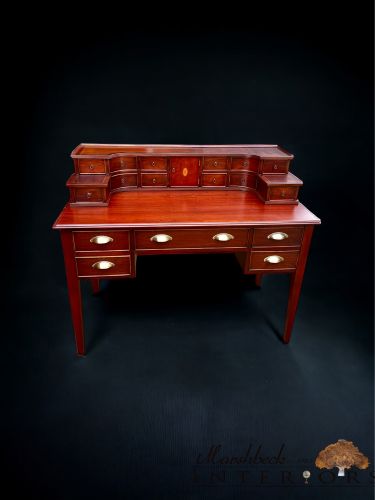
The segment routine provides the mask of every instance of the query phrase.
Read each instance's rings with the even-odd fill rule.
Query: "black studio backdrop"
[[[197,455],[220,443],[231,454],[241,453],[248,443],[261,444],[272,454],[284,443],[292,473],[307,468],[317,474],[312,461],[320,449],[342,437],[354,441],[373,463],[372,300],[373,239],[372,12],[344,9],[341,4],[331,13],[315,2],[301,11],[283,7],[252,11],[251,16],[218,22],[192,21],[182,26],[182,12],[174,23],[142,21],[142,30],[130,29],[132,16],[112,12],[99,19],[88,14],[56,16],[48,22],[27,23],[27,16],[12,22],[15,40],[4,43],[7,93],[3,94],[4,108],[10,110],[3,170],[12,194],[4,213],[8,307],[4,314],[3,363],[7,381],[3,392],[11,401],[5,414],[7,475],[15,491],[31,498],[250,498],[329,498],[372,498],[367,475],[360,476],[360,483],[317,484],[309,489],[272,479],[276,486],[259,485],[259,476],[245,485],[228,476],[225,483],[210,485],[206,471],[192,471]],[[60,242],[50,227],[69,196],[64,183],[74,168],[68,154],[80,142],[199,144],[278,143],[296,155],[290,170],[305,181],[299,199],[323,221],[315,232],[292,345],[282,346],[272,330],[280,329],[287,288],[286,277],[267,278],[261,291],[254,291],[248,278],[240,277],[230,256],[186,256],[139,259],[137,281],[106,286],[100,299],[93,299],[84,286],[87,331],[92,331],[87,359],[77,361],[74,354]],[[165,282],[156,293],[154,283],[162,277]],[[199,291],[193,273],[199,269]],[[219,279],[215,270],[224,269]]]

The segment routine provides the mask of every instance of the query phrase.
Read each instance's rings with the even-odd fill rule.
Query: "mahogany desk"
[[[53,226],[61,235],[77,352],[80,356],[85,353],[80,284],[80,279],[90,279],[95,293],[99,291],[100,279],[134,278],[136,274],[137,255],[235,252],[244,274],[255,274],[256,282],[260,286],[262,275],[269,273],[290,273],[291,279],[283,341],[289,342],[297,308],[305,268],[314,226],[321,221],[296,199],[301,182],[289,172],[289,162],[294,157],[277,146],[139,146],[117,145],[80,145],[72,154],[77,171],[67,183],[71,193],[71,200],[64,208]]]

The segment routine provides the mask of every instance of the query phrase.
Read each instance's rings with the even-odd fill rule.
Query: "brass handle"
[[[126,184],[126,179],[127,178],[123,177],[121,179],[121,184],[124,185]]]
[[[92,170],[95,168],[94,165],[90,164],[89,169]]]
[[[245,178],[242,178],[241,180],[241,184],[244,185],[245,183]]]
[[[271,239],[276,241],[280,241],[288,238],[288,234],[287,234],[283,232],[273,232],[266,237],[269,239]]]
[[[223,242],[228,241],[234,239],[234,237],[232,234],[226,233],[219,233],[213,236],[213,240],[215,240]]]
[[[213,165],[214,163],[214,166],[217,166],[217,161],[214,161]]]
[[[172,240],[173,239],[170,235],[166,234],[157,234],[153,236],[149,239],[153,242],[161,243],[165,243]]]
[[[107,270],[115,266],[116,265],[112,262],[103,260],[104,261],[99,261],[94,263],[92,266],[94,269],[103,270]]]
[[[114,241],[112,237],[107,236],[103,235],[99,235],[90,239],[90,242],[96,244],[101,245],[111,243]]]
[[[156,178],[152,178],[154,179],[152,180],[153,184],[156,184]]]
[[[122,168],[125,164],[124,165],[124,160],[122,159],[121,158],[120,163],[120,164]]]
[[[88,199],[90,199],[92,195],[92,192],[87,192],[86,195]]]
[[[216,182],[216,178],[214,176],[213,181],[214,185]]]
[[[152,161],[152,166],[155,166],[156,164],[156,162],[154,161]]]
[[[249,165],[249,161],[248,160],[244,160],[243,165],[243,166],[247,167]]]
[[[285,190],[282,190],[281,192],[281,196],[283,199],[286,195]]]
[[[171,171],[173,172],[171,173],[175,173],[175,167],[173,167]]]
[[[274,170],[277,170],[278,169],[278,165],[276,164],[274,164],[274,168],[273,166]]]
[[[284,259],[282,256],[276,255],[271,255],[264,258],[264,262],[267,262],[271,264],[277,264],[284,261]]]

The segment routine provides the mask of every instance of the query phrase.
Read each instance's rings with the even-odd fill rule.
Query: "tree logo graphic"
[[[345,469],[349,469],[354,466],[360,469],[366,469],[369,465],[369,459],[363,454],[360,451],[351,441],[347,441],[343,439],[339,439],[336,443],[328,445],[327,447],[320,451],[315,461],[315,465],[320,469],[326,468],[327,469],[338,468],[338,476],[345,476]]]

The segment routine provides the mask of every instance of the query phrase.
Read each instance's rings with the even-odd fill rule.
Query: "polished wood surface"
[[[216,225],[215,224],[246,226],[251,225],[258,226],[280,224],[295,225],[308,223],[313,224],[319,224],[320,220],[300,203],[296,205],[285,205],[279,206],[263,204],[253,192],[231,191],[191,191],[144,191],[120,192],[112,196],[108,207],[73,207],[66,205],[53,226],[57,229],[84,227],[105,227],[109,228],[124,227],[156,227],[164,225],[173,225],[180,227]]]
[[[61,232],[70,304],[78,355],[85,355],[85,346],[81,302],[80,279],[90,280],[94,294],[100,292],[100,279],[122,279],[136,277],[137,255],[184,253],[235,253],[244,274],[255,274],[255,284],[260,287],[264,274],[289,273],[291,281],[283,341],[289,342],[296,312],[314,226],[321,221],[296,199],[302,182],[288,171],[293,155],[276,145],[199,146],[121,145],[79,145],[72,154],[76,171],[67,182],[70,192],[70,202],[65,206],[53,226]]]

